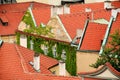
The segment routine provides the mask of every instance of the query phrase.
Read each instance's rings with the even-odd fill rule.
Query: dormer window
[[[8,20],[5,15],[2,15],[0,18],[0,20],[3,26],[8,26]]]
[[[56,46],[57,45],[53,46],[53,53],[54,59],[57,55],[56,49],[57,50]]]

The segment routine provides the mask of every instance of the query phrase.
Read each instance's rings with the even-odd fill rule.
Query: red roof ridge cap
[[[14,45],[16,52],[17,52],[19,57],[21,61],[20,60],[21,64],[21,65],[23,69],[24,74],[25,73],[29,73],[29,72],[24,59],[17,45],[16,44]]]
[[[119,76],[120,76],[120,72],[118,71],[113,67],[112,66],[108,61],[105,65],[107,66],[109,70],[113,72],[115,74]]]
[[[40,75],[47,76],[58,77],[64,77],[68,78],[66,77],[71,78],[80,78],[76,76],[64,76],[60,75],[48,74],[42,74]]]

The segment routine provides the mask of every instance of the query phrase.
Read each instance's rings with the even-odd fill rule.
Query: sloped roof
[[[92,72],[81,72],[77,74],[81,76],[88,77],[88,78],[91,77],[91,78],[99,78],[99,79],[105,79],[105,78],[108,78],[108,79],[111,78],[112,79],[112,77],[114,78],[119,78],[120,79],[120,72],[117,71],[114,67],[113,68],[111,64],[107,62],[105,65],[101,67],[102,67],[95,71],[92,71]],[[109,75],[106,75],[104,74],[106,72],[106,70],[109,70],[110,72],[109,72]],[[98,77],[98,75],[101,75],[101,74],[104,76]],[[111,76],[114,75],[114,76]],[[110,74],[110,73],[112,73]],[[113,74],[111,75],[111,74]],[[108,71],[107,71],[108,72]],[[107,76],[107,77],[106,77]],[[115,77],[116,76],[116,77]]]
[[[38,27],[41,23],[46,24],[47,24],[50,19],[51,15],[51,8],[49,7],[38,7],[40,8],[36,8],[32,10],[33,14],[34,17],[37,25]]]
[[[26,5],[25,3],[21,4],[20,3],[18,4],[6,4],[0,5],[0,19],[4,21],[7,21],[8,22],[8,26],[3,26],[1,22],[0,25],[0,35],[11,35],[15,34],[15,30],[16,30],[24,14],[24,13],[27,9],[29,5],[28,2]]]
[[[76,33],[77,29],[83,29],[84,27],[85,21],[87,18],[86,19],[86,14],[82,13],[84,14],[69,14],[63,15],[59,15],[59,17],[66,30],[72,39],[76,36]]]
[[[91,22],[90,22],[87,27],[86,33],[85,33],[84,37],[80,50],[98,50],[99,51],[101,47],[102,41],[104,38],[105,33],[106,31],[107,25],[99,24]]]
[[[4,44],[0,47],[0,65],[1,63],[0,68],[0,79],[5,80],[11,79],[12,80],[16,79],[17,80],[21,79],[24,80],[81,80],[81,78],[76,77],[72,77],[58,76],[52,75],[50,71],[47,69],[49,68],[59,63],[58,62],[57,60],[56,60],[41,54],[40,57],[41,62],[40,66],[41,72],[39,73],[35,72],[34,70],[29,63],[29,61],[32,61],[33,56],[34,52],[33,51],[23,47],[19,46],[15,44],[6,43],[2,43]]]
[[[70,12],[73,13],[78,13],[85,12],[86,7],[87,8],[92,10],[91,11],[103,10],[104,8],[104,2],[97,2],[95,3],[82,4],[76,4],[70,5]],[[113,4],[111,5],[115,7],[113,8],[120,8],[120,1],[112,1],[111,3]]]
[[[4,36],[5,35],[14,35],[15,33],[15,31],[17,28],[24,15],[24,14],[30,5],[32,5],[33,9],[33,12],[35,16],[36,20],[36,21],[38,25],[42,22],[45,24],[47,23],[49,19],[51,14],[50,13],[50,5],[46,4],[39,3],[35,2],[26,2],[24,3],[20,3],[8,4],[4,4],[0,5],[0,19],[2,19],[8,22],[8,26],[3,26],[1,22],[0,25],[0,35]]]
[[[35,72],[31,65],[28,63],[31,61],[33,61],[33,56],[34,52],[33,51],[23,47],[19,46],[15,44],[5,43],[3,43],[2,47],[0,49],[0,65],[1,63],[0,70],[0,79],[4,80],[9,79],[25,79],[29,78],[30,80],[30,78],[35,79],[33,78],[37,79],[42,78],[42,80],[54,80],[55,77],[56,79],[57,80],[59,77],[62,80],[70,79],[71,80],[79,80],[78,78],[70,77],[62,77],[56,76],[42,75],[45,74],[51,74],[51,72],[47,69],[49,68],[59,63],[58,62],[58,61],[54,59],[41,54],[40,57],[41,62],[40,64],[40,68],[41,72],[39,73]]]

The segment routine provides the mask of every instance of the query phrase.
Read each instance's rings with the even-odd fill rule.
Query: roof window
[[[0,18],[0,20],[3,26],[8,26],[8,20],[5,15],[2,15]]]

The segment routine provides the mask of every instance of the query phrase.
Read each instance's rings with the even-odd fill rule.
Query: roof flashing
[[[105,19],[103,18],[99,19],[93,20],[91,22],[102,24],[106,24],[106,25],[110,23]]]

